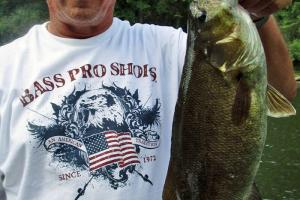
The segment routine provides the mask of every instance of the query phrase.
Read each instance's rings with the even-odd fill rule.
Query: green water
[[[281,199],[294,200],[300,200],[300,89],[298,89],[298,95],[293,103],[299,114],[297,116],[283,119],[268,119],[268,135],[260,169],[259,170],[256,180],[261,193],[262,193],[264,199],[281,200]]]

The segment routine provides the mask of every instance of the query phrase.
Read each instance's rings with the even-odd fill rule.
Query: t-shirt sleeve
[[[172,29],[170,30],[170,34],[168,38],[168,42],[166,45],[166,53],[165,58],[167,59],[167,63],[169,63],[169,66],[173,68],[172,70],[176,70],[177,71],[176,75],[177,73],[178,82],[180,82],[181,75],[184,63],[185,56],[186,52],[186,46],[187,34],[180,28],[178,29]]]
[[[173,50],[174,51],[173,53],[177,58],[177,66],[179,70],[179,76],[181,76],[182,71],[184,63],[186,53],[187,35],[181,28],[179,29],[177,29],[176,32],[175,37],[173,42],[172,40],[172,44],[174,41]]]
[[[2,139],[3,134],[1,130],[2,130],[1,126],[2,118],[2,107],[3,109],[2,105],[3,91],[3,84],[1,80],[0,81],[0,85],[1,83],[0,88],[0,151],[3,151],[1,149],[3,140]],[[5,194],[3,186],[3,174],[0,168],[0,200],[6,200]],[[3,73],[3,69],[0,69],[0,74],[1,72],[0,76],[2,80],[1,74]],[[0,153],[0,161],[1,159],[1,152]],[[1,161],[0,163],[1,165]]]
[[[163,27],[160,32],[159,35],[161,43],[164,44],[162,48],[163,50],[163,57],[167,66],[172,73],[173,74],[177,74],[178,82],[180,82],[180,79],[184,63],[185,58],[186,50],[187,35],[181,28],[177,29],[170,27]]]
[[[7,85],[4,79],[6,72],[5,74],[7,68],[4,67],[3,64],[0,64],[0,200],[5,200],[7,199],[6,196],[3,186],[3,181],[4,175],[2,171],[1,170],[1,165],[3,161],[4,157],[3,158],[4,150],[4,146],[3,142],[4,140],[4,135],[2,125],[3,127],[3,107],[4,91],[5,87],[8,87],[8,83]],[[8,58],[6,56],[5,53],[5,49],[1,48],[0,49],[0,60],[4,60]]]

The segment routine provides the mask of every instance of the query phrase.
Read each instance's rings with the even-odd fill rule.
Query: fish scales
[[[199,0],[191,2],[188,34],[187,53],[174,117],[173,128],[171,158],[170,165],[164,191],[164,200],[180,199],[185,200],[237,200],[248,199],[251,194],[252,187],[261,157],[266,135],[267,120],[266,115],[266,89],[267,85],[266,70],[266,64],[262,46],[258,35],[247,13],[236,6],[237,2],[222,0],[203,1]]]

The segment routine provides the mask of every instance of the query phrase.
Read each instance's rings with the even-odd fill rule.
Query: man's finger
[[[278,4],[274,3],[276,4],[271,4],[267,7],[262,10],[261,10],[256,14],[259,16],[264,16],[269,15],[276,12],[281,9],[286,7],[290,4],[287,3],[283,4]]]
[[[292,3],[292,0],[240,0],[239,2],[241,6],[242,6],[247,10],[254,16],[259,17],[257,18],[262,17],[268,15],[270,15],[276,12],[281,9],[285,8],[286,7]]]
[[[274,3],[274,5],[276,5],[278,10],[286,7],[292,4],[292,0],[275,0]]]
[[[260,2],[255,5],[252,6],[247,9],[248,11],[252,13],[259,14],[260,11],[265,9],[270,6],[271,6],[271,5],[273,2],[269,0],[261,0]]]
[[[292,0],[279,1],[277,0],[275,3],[270,5],[264,9],[259,11],[258,14],[260,16],[264,16],[269,15],[276,12],[281,9],[286,7],[292,3]]]
[[[257,4],[262,0],[240,0],[239,3],[241,6],[242,6],[246,9],[255,5]]]

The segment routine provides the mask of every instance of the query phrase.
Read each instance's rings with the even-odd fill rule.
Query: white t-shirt
[[[0,189],[4,190],[7,200],[97,200],[101,199],[112,200],[159,200],[161,197],[170,155],[171,132],[173,116],[185,53],[186,35],[181,29],[151,25],[136,24],[132,26],[127,22],[114,18],[113,25],[105,32],[89,39],[70,39],[54,36],[46,30],[46,24],[34,26],[25,36],[0,48]]]

